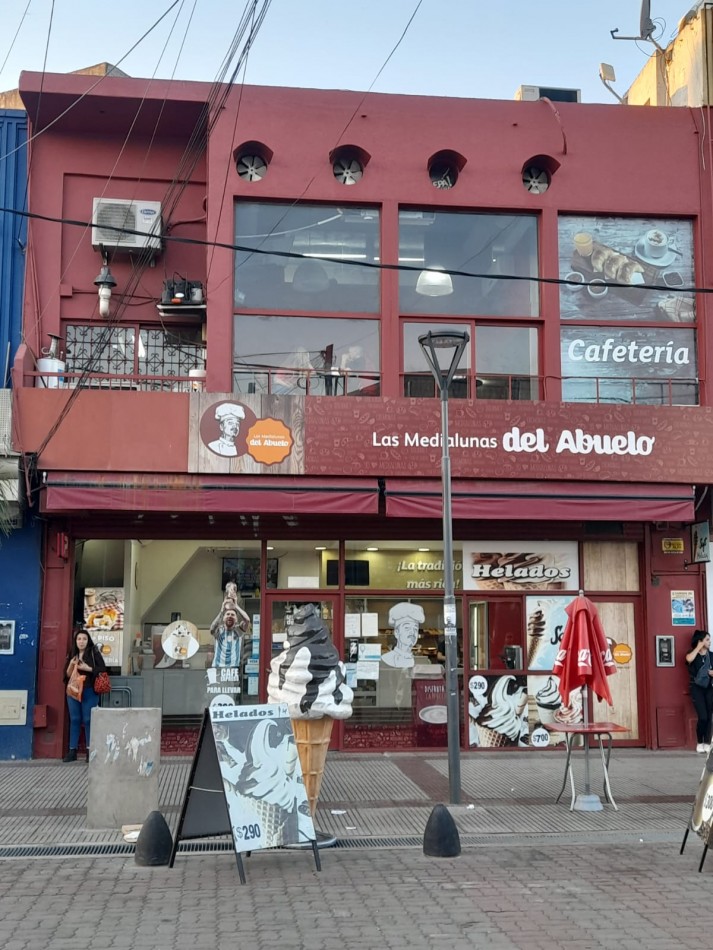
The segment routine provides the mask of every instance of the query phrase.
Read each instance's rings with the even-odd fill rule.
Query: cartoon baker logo
[[[252,410],[242,404],[233,402],[221,402],[210,408],[203,414],[200,425],[200,435],[205,446],[216,455],[226,458],[234,458],[247,453],[258,462],[269,465],[281,462],[290,454],[293,443],[292,431],[282,422],[271,417],[258,419]]]

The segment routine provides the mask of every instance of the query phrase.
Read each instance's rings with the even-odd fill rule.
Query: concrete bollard
[[[136,866],[161,866],[169,864],[173,846],[173,839],[168,826],[161,812],[156,810],[151,812],[143,824],[137,840],[134,859]]]
[[[439,803],[433,809],[427,823],[424,835],[423,850],[425,855],[439,857],[455,857],[461,855],[461,847],[459,835],[455,822],[445,805]]]

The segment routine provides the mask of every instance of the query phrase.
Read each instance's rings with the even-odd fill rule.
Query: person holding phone
[[[710,648],[711,638],[709,632],[697,628],[692,636],[690,652],[685,657],[690,677],[690,694],[697,716],[697,753],[708,753],[710,749],[713,720],[713,669]]]
[[[69,750],[63,758],[63,763],[76,762],[80,733],[83,724],[88,758],[89,757],[91,712],[99,703],[100,698],[93,688],[95,679],[98,673],[107,669],[100,651],[95,645],[87,632],[81,626],[75,628],[72,647],[64,665],[64,683],[67,684],[74,669],[84,677],[80,700],[67,695],[67,702],[70,721],[69,738]]]

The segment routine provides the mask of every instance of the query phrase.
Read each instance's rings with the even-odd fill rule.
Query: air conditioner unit
[[[161,249],[162,222],[161,202],[102,197],[93,199],[92,230],[92,244],[96,249],[101,245],[115,250],[136,251],[147,249],[157,251]]]
[[[546,87],[527,85],[521,85],[515,92],[515,100],[520,101],[535,101],[541,98],[547,98],[554,102],[581,102],[581,90],[568,88]]]

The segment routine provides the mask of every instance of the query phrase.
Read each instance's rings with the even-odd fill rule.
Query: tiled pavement
[[[620,810],[572,814],[565,803],[553,805],[565,762],[561,753],[479,753],[462,757],[463,805],[453,809],[463,845],[462,856],[451,859],[424,857],[421,846],[424,825],[435,801],[447,799],[447,760],[443,754],[329,755],[317,824],[338,836],[341,847],[321,852],[323,871],[316,874],[310,852],[269,851],[246,858],[247,886],[239,885],[233,855],[225,852],[179,854],[174,869],[136,867],[130,853],[86,857],[86,844],[109,845],[121,841],[116,830],[85,830],[86,765],[45,763],[0,764],[0,946],[5,950],[220,950],[248,945],[252,950],[535,950],[702,950],[713,931],[713,901],[709,898],[713,859],[697,874],[702,844],[692,839],[682,857],[677,853],[702,767],[702,758],[688,753],[615,752],[611,779]],[[160,801],[170,825],[175,826],[190,762],[169,760],[160,767]],[[593,761],[592,784],[598,786],[601,778]]]

